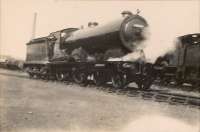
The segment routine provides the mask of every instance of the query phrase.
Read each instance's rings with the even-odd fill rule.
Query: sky
[[[37,12],[36,30],[36,37],[47,36],[51,32],[70,27],[79,27],[82,25],[86,25],[90,21],[96,21],[100,24],[105,23],[117,17],[121,17],[120,13],[124,10],[128,10],[136,13],[137,8],[141,10],[140,15],[144,17],[149,24],[150,30],[150,34],[152,35],[154,40],[148,43],[154,45],[153,47],[147,49],[149,54],[161,49],[165,49],[162,47],[168,47],[172,44],[172,39],[178,36],[191,33],[195,33],[200,32],[200,0],[181,0],[171,1],[173,0],[165,1],[158,0],[154,1],[153,0],[131,1],[118,1],[112,0],[104,1],[106,0],[98,1],[82,1],[78,0],[74,1],[66,0],[1,0],[0,7],[0,54],[9,55],[16,58],[21,59],[25,59],[26,53],[26,44],[30,39],[32,35],[32,29],[34,14],[34,12]]]

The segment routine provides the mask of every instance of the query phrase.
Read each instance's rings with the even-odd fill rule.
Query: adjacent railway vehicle
[[[23,61],[12,59],[9,58],[5,59],[0,59],[0,68],[10,69],[11,70],[18,70],[22,69],[23,65]]]
[[[177,43],[175,51],[172,52],[167,54],[164,56],[157,59],[157,62],[161,64],[162,64],[163,68],[159,73],[161,74],[159,75],[163,83],[168,83],[175,80],[176,84],[180,85],[183,83],[189,83],[196,87],[200,88],[200,33],[195,33],[197,34],[190,34],[178,37],[178,43]]]
[[[152,82],[150,75],[150,73],[153,65],[137,60],[133,62],[115,61],[106,61],[110,57],[119,57],[127,54],[133,52],[136,48],[145,38],[145,31],[148,25],[145,19],[137,14],[136,15],[129,12],[122,12],[124,16],[112,22],[102,25],[85,28],[86,29],[70,28],[64,29],[56,32],[50,33],[50,36],[34,39],[27,43],[27,53],[26,62],[24,63],[24,67],[31,77],[34,77],[48,79],[56,79],[61,81],[66,80],[72,80],[80,84],[86,85],[90,79],[97,85],[101,85],[111,81],[114,87],[124,87],[131,82],[136,82],[140,88],[149,88]],[[111,52],[116,51],[118,52]]]

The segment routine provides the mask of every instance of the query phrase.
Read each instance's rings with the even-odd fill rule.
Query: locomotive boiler
[[[70,54],[74,49],[81,48],[86,51],[89,55],[93,55],[99,53],[105,54],[108,52],[116,51],[121,52],[110,57],[120,57],[128,53],[133,52],[142,41],[145,40],[145,32],[148,25],[145,19],[137,14],[133,14],[125,12],[121,13],[125,15],[109,23],[104,24],[86,28],[84,29],[76,30],[66,35],[64,34],[62,39],[62,43],[60,45],[61,49],[66,49]],[[104,59],[106,59],[111,56],[107,56],[109,57],[104,57]]]
[[[75,28],[69,28],[50,33],[47,37],[44,37],[31,40],[27,45],[27,61],[34,61],[32,60],[41,61],[47,61],[56,60],[64,57],[69,58],[73,58],[80,61],[87,61],[88,56],[93,58],[97,61],[103,61],[109,58],[114,58],[121,57],[129,53],[134,51],[137,47],[139,45],[145,40],[145,35],[148,25],[145,19],[137,14],[125,13],[123,13],[127,16],[123,16],[109,23],[104,24],[92,27],[85,28],[81,29]],[[37,43],[41,43],[38,46]],[[45,43],[49,43],[46,46]]]

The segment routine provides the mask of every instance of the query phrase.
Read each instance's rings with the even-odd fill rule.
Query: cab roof
[[[200,33],[193,33],[195,34],[190,34],[184,35],[179,37],[179,39],[182,43],[183,44],[200,44]]]

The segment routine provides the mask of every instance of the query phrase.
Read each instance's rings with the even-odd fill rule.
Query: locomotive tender
[[[148,73],[148,68],[152,68],[150,64],[145,64],[145,62],[138,61],[132,62],[114,61],[106,61],[110,57],[120,57],[129,53],[133,52],[137,47],[145,38],[144,34],[146,29],[148,25],[145,19],[137,14],[125,13],[124,11],[125,16],[118,19],[112,22],[106,24],[93,27],[89,27],[84,29],[73,28],[69,28],[58,31],[51,33],[46,37],[38,38],[34,39],[27,43],[27,53],[26,62],[24,63],[24,67],[31,77],[50,79],[55,78],[60,81],[67,80],[72,80],[80,84],[87,84],[88,80],[92,80],[96,85],[100,85],[104,84],[108,82],[112,82],[113,86],[118,88],[123,87],[127,85],[131,82],[136,82],[140,88],[149,88],[152,82],[152,78],[151,80]],[[89,58],[93,57],[92,62]]]

